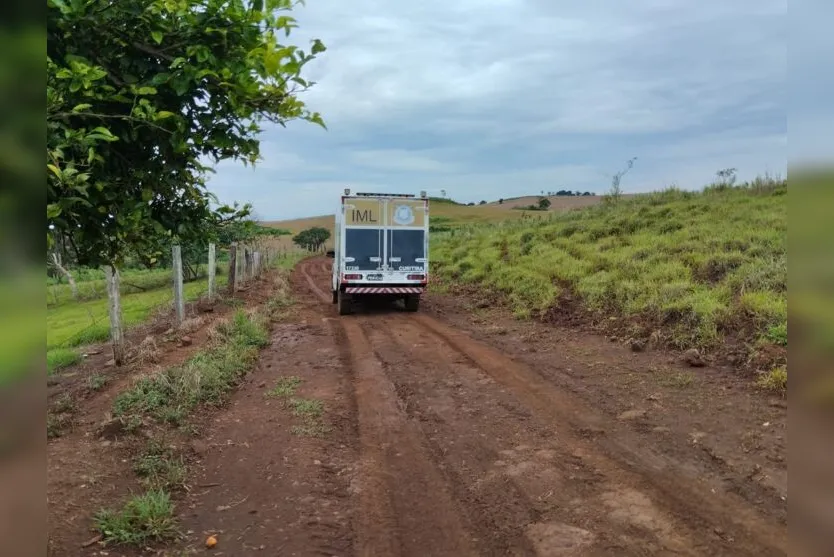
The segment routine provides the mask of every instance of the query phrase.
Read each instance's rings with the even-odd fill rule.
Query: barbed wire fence
[[[211,304],[220,298],[232,298],[269,269],[280,259],[299,251],[297,247],[282,242],[233,243],[228,249],[219,249],[216,244],[209,244],[205,258],[207,269],[206,275],[196,274],[189,283],[184,282],[182,246],[174,244],[171,249],[172,263],[170,270],[170,286],[165,294],[158,293],[146,306],[131,306],[131,311],[152,312],[162,315],[172,315],[173,329],[181,327],[186,320],[195,316],[198,310],[193,306],[189,308],[186,302],[202,299]],[[71,347],[91,343],[109,338],[115,365],[122,365],[126,360],[125,324],[122,313],[122,297],[126,291],[146,290],[123,280],[120,271],[111,267],[105,267],[105,284],[107,303],[107,314],[96,315],[88,308],[89,324],[61,342],[58,347]],[[185,289],[185,284],[195,284],[201,278],[205,287]],[[228,263],[219,264],[219,253],[228,253]],[[59,294],[53,293],[57,303]],[[102,299],[100,294],[92,299]],[[93,294],[100,292],[93,288]],[[149,287],[152,292],[158,289]],[[224,285],[221,277],[226,278]]]

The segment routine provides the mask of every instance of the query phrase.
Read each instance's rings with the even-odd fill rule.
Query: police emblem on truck
[[[396,224],[406,226],[411,224],[414,222],[415,218],[412,208],[408,205],[399,205],[395,207],[393,219]]]

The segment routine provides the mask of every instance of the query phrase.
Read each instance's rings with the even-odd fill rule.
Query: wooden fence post
[[[249,247],[245,245],[243,247],[243,252],[241,260],[241,274],[243,281],[244,285],[248,282],[249,278],[248,271],[248,257]]]
[[[254,264],[255,274],[260,277],[261,271],[261,264],[260,257],[261,255],[259,251],[255,251],[253,255],[254,259]]]
[[[172,248],[173,270],[174,290],[174,300],[177,322],[178,326],[182,324],[185,318],[184,311],[183,280],[183,272],[181,252],[181,245],[174,245]]]
[[[208,298],[210,302],[214,300],[215,294],[215,285],[216,263],[216,247],[214,243],[210,243],[208,247]]]
[[[230,294],[234,294],[236,290],[237,274],[237,243],[232,243],[230,247],[230,254],[227,287]]]
[[[118,270],[113,265],[106,265],[105,270],[107,286],[111,344],[113,351],[114,361],[117,366],[121,366],[124,362],[125,353],[124,342],[121,320],[120,289],[120,278]]]
[[[240,243],[238,251],[237,263],[236,278],[237,283],[236,286],[236,291],[239,286],[245,282],[245,253],[246,249],[245,245],[241,244]]]

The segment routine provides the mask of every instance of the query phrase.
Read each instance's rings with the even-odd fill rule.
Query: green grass
[[[687,388],[693,385],[695,378],[693,374],[689,372],[668,372],[668,371],[659,375],[658,382],[662,385],[668,387],[678,388],[680,389]]]
[[[322,401],[314,399],[296,398],[291,398],[289,401],[289,405],[292,410],[293,415],[307,419],[316,419],[321,417],[324,412],[324,406]]]
[[[48,308],[46,317],[47,355],[48,368],[51,372],[77,362],[69,359],[70,348],[106,341],[109,337],[109,325],[108,304],[106,299],[96,299],[82,302],[67,302]],[[173,294],[170,285],[153,290],[129,294],[123,294],[121,298],[123,322],[125,327],[131,327],[146,321],[159,307],[172,302]],[[184,296],[190,301],[197,299],[207,291],[207,284],[204,279],[184,284]],[[218,289],[226,284],[226,275],[217,275]],[[55,362],[59,367],[52,367],[50,362]]]
[[[295,435],[311,437],[321,437],[328,433],[330,429],[323,420],[325,409],[323,402],[316,399],[310,399],[298,397],[291,397],[287,402],[290,409],[293,415],[301,419],[301,424],[293,425],[290,431]]]
[[[82,359],[78,351],[70,348],[57,348],[47,352],[47,368],[49,373],[51,374],[63,368],[76,364]]]
[[[182,456],[176,454],[175,450],[153,439],[148,445],[144,453],[137,457],[134,462],[134,471],[150,489],[162,489],[172,491],[186,489],[187,470],[185,462]]]
[[[786,366],[778,366],[767,372],[761,375],[756,384],[761,388],[768,391],[784,394],[787,390],[788,376]]]
[[[142,378],[130,389],[120,394],[114,402],[114,416],[127,416],[139,414],[149,415],[160,421],[180,425],[191,409],[200,404],[217,405],[223,403],[242,375],[249,371],[257,357],[258,350],[269,342],[266,319],[258,313],[251,314],[238,310],[230,321],[221,323],[217,326],[213,344],[207,349],[197,353],[181,366],[171,368],[150,377]]]
[[[84,302],[63,304],[47,310],[47,349],[78,346],[106,340],[109,336],[109,326],[108,307],[106,298]],[[124,326],[131,326],[143,322],[160,306],[173,300],[173,289],[167,286],[152,291],[123,295],[121,299]],[[184,284],[184,294],[188,300],[194,300],[207,291],[207,284],[204,280]],[[222,286],[226,283],[224,278],[218,277],[218,287]]]
[[[107,298],[107,294],[105,278],[103,269],[72,269],[72,272],[78,288],[78,300],[74,299],[69,284],[65,283],[63,277],[60,281],[47,276],[47,307],[57,307],[62,305]],[[159,269],[131,269],[121,272],[120,291],[123,296],[168,287],[172,281],[172,271],[169,267]],[[226,275],[228,263],[218,263],[216,275],[219,278]],[[200,281],[205,282],[207,276],[206,265],[199,268],[197,278],[194,282]]]
[[[560,300],[568,293],[590,315],[626,317],[649,331],[662,328],[673,347],[716,348],[729,333],[749,335],[751,341],[768,340],[787,345],[787,183],[767,178],[743,187],[716,188],[700,193],[671,189],[535,220],[473,226],[432,235],[432,257],[436,277],[449,284],[470,284],[502,294],[519,317],[540,317],[553,310],[560,311]]]
[[[296,376],[291,376],[289,377],[284,377],[279,380],[276,385],[269,393],[271,396],[282,397],[290,397],[294,395],[298,387],[301,383],[301,379]]]
[[[272,263],[272,267],[281,270],[288,271],[295,267],[296,264],[310,255],[311,254],[301,251],[295,251],[293,252],[289,252],[281,256],[274,259]]]
[[[92,391],[98,391],[105,387],[108,381],[108,377],[101,373],[93,373],[88,379],[88,386]]]
[[[102,535],[105,542],[120,545],[132,545],[141,546],[149,542],[160,542],[175,539],[178,535],[178,531],[174,505],[168,493],[162,490],[152,490],[140,495],[132,496],[121,509],[117,510],[102,509],[95,516],[95,527]]]
[[[311,437],[320,437],[331,431],[322,420],[325,410],[323,401],[294,396],[302,381],[299,377],[293,376],[281,377],[274,388],[268,394],[272,396],[286,399],[286,405],[294,416],[300,418],[302,423],[292,426],[291,431],[295,435]]]
[[[72,426],[72,416],[65,414],[56,414],[48,411],[46,428],[47,432],[47,438],[54,439],[62,436],[65,431]]]

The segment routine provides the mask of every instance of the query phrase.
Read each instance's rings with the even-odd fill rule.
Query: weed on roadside
[[[786,392],[788,379],[787,366],[779,366],[774,368],[770,371],[761,375],[757,381],[757,386],[768,391],[783,394]]]
[[[659,384],[666,387],[678,388],[681,389],[691,387],[693,384],[695,379],[693,374],[688,372],[666,372],[659,375],[658,380]]]
[[[291,398],[289,402],[293,415],[307,419],[316,419],[322,417],[324,410],[324,406],[322,401],[314,399],[295,398]]]
[[[295,435],[311,437],[320,437],[331,431],[321,420],[324,413],[324,405],[322,401],[294,396],[302,381],[299,377],[295,376],[281,377],[274,388],[266,394],[270,396],[286,399],[285,404],[294,416],[301,418],[303,423],[292,427],[291,432]]]
[[[229,306],[237,310],[241,309],[244,307],[245,303],[242,299],[238,298],[230,298],[226,300],[226,301]]]
[[[87,382],[90,390],[97,391],[101,390],[107,384],[108,380],[107,376],[103,374],[99,373],[94,373],[89,377]]]
[[[134,471],[150,489],[160,489],[174,491],[186,489],[187,469],[183,456],[177,454],[175,450],[166,446],[159,441],[153,440],[148,445],[144,453],[138,456],[134,462]]]
[[[69,348],[56,348],[47,351],[47,368],[50,375],[62,369],[76,364],[82,360],[81,356],[77,350]]]
[[[77,409],[77,404],[70,394],[64,394],[59,397],[56,400],[52,405],[51,410],[56,413],[61,414],[73,414]]]
[[[271,396],[280,397],[289,397],[295,394],[298,387],[301,383],[301,379],[296,376],[290,376],[288,377],[284,377],[280,379],[272,390],[267,393]]]
[[[291,430],[293,434],[301,436],[318,437],[322,437],[331,430],[324,424],[322,418],[324,414],[324,405],[322,401],[314,399],[309,399],[297,397],[293,397],[288,400],[288,405],[293,415],[302,419],[302,424],[293,426]]]
[[[102,534],[103,541],[120,545],[141,545],[151,541],[161,542],[175,539],[179,536],[174,510],[174,505],[168,493],[162,490],[153,490],[130,498],[120,510],[101,509],[94,517],[95,528]]]
[[[54,439],[60,437],[72,424],[72,419],[71,415],[65,414],[57,414],[52,412],[48,412],[47,417],[47,422],[46,427],[48,439]]]
[[[272,296],[267,302],[266,307],[268,315],[273,319],[278,319],[285,315],[288,308],[292,306],[292,300],[286,295]]]
[[[768,328],[763,337],[768,341],[779,346],[788,346],[788,341],[787,322],[783,323],[777,324]]]
[[[231,321],[217,324],[214,341],[209,348],[197,353],[181,366],[170,368],[152,376],[143,378],[130,389],[119,395],[114,403],[114,415],[147,414],[160,421],[180,425],[191,409],[200,404],[218,405],[223,403],[242,375],[249,371],[257,357],[258,349],[269,343],[266,321],[260,314],[237,311]]]

